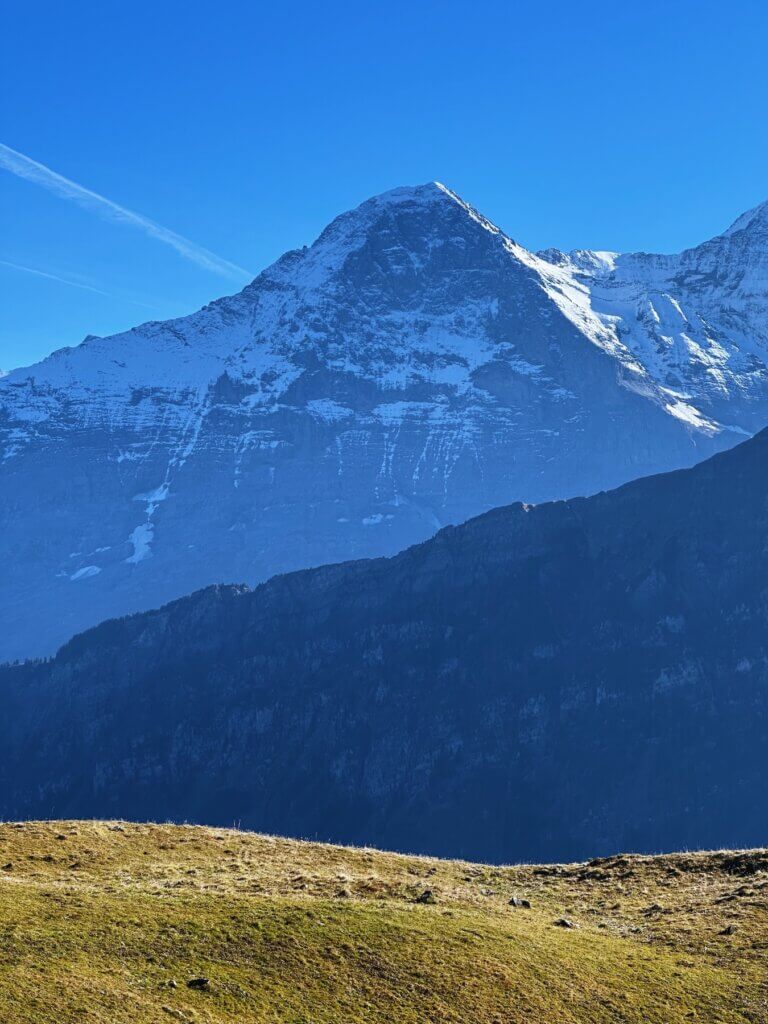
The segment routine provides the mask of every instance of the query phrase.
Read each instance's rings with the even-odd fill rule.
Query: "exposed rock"
[[[177,1020],[184,1022],[191,1020],[183,1011],[167,1005],[162,1005],[162,1011]]]
[[[203,976],[190,979],[187,983],[187,987],[194,990],[208,990],[210,987],[210,980],[206,977]]]

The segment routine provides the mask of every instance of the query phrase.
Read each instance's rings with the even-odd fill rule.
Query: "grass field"
[[[495,867],[291,841],[229,830],[181,826],[67,821],[0,824],[0,1023],[5,1024],[64,1022],[285,1022],[303,1024],[466,1022],[473,1024],[568,1024],[572,1022],[765,1022],[768,1018],[768,851],[611,858],[584,865]],[[208,986],[189,988],[193,978],[208,978]],[[530,908],[509,905],[512,898],[529,901]]]

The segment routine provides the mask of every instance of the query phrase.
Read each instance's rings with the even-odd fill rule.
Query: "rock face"
[[[288,253],[241,292],[180,320],[148,324],[109,339],[93,338],[0,379],[0,660],[52,653],[63,640],[106,617],[151,607],[213,582],[259,582],[278,572],[356,557],[392,554],[450,524],[516,499],[534,502],[598,491],[651,472],[693,464],[768,422],[765,358],[767,249],[764,209],[742,218],[726,235],[678,257],[529,253],[440,184],[390,191],[335,220],[311,247]]]
[[[66,644],[53,661],[0,669],[0,818],[79,817],[192,820],[352,843],[505,862],[573,859],[618,851],[753,846],[766,838],[768,797],[768,484],[768,431],[689,470],[647,478],[586,499],[494,510],[389,559],[353,562],[278,577],[256,589],[215,586],[155,611],[103,624]]]

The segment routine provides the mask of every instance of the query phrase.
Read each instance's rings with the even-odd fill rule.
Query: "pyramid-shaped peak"
[[[435,180],[418,185],[410,186],[399,186],[371,198],[371,201],[384,204],[388,203],[397,204],[411,202],[439,202],[455,195],[445,185]]]
[[[377,228],[382,218],[425,217],[437,223],[446,217],[464,217],[475,225],[495,235],[502,235],[500,229],[444,184],[436,180],[419,185],[411,186],[401,186],[372,197],[353,209],[334,219],[318,238],[320,245],[344,241],[351,243],[355,236],[360,237]]]
[[[466,210],[472,209],[456,193],[437,180],[414,186],[400,186],[374,196],[342,216],[364,215],[374,211],[396,210],[401,207],[403,212],[415,212],[420,210],[443,209],[458,206]]]
[[[373,197],[368,203],[364,203],[360,209],[364,208],[370,203],[378,206],[397,205],[406,205],[442,208],[459,207],[473,219],[497,232],[499,229],[483,216],[478,211],[442,182],[436,180],[415,186],[402,186]]]

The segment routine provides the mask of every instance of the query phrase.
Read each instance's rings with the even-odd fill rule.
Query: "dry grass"
[[[766,1022],[768,1014],[768,852],[617,857],[587,865],[500,868],[291,841],[228,830],[180,826],[82,822],[0,824],[0,1021],[4,1024],[82,1021],[123,1022],[286,1022],[300,1024],[467,1022],[486,1024],[597,1022]],[[189,989],[186,982],[201,974],[211,979],[207,990]],[[511,897],[530,900],[530,909],[510,907]],[[557,927],[560,917],[572,920],[576,929]],[[435,903],[415,902],[428,889]]]

